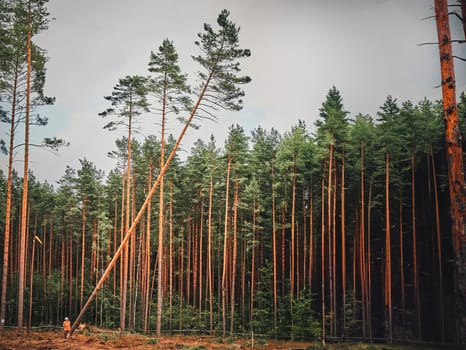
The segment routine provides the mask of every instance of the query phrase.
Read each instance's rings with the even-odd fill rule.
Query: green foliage
[[[315,124],[317,128],[316,135],[316,139],[317,145],[322,149],[321,153],[326,151],[331,143],[342,152],[348,137],[348,129],[349,125],[347,117],[348,112],[343,107],[342,98],[339,92],[334,85],[329,91],[324,102],[319,110],[321,119],[317,120]]]
[[[309,290],[302,290],[298,298],[292,300],[292,318],[291,333],[292,339],[314,339],[319,337],[321,332],[321,325],[315,312],[312,307],[313,296]]]
[[[131,120],[142,113],[149,111],[147,97],[146,78],[141,76],[127,76],[121,79],[120,78],[111,95],[104,98],[111,103],[111,107],[105,111],[98,114],[103,117],[116,116],[116,119],[107,123],[104,128],[112,131],[121,125],[131,125]]]
[[[204,24],[204,32],[198,34],[199,40],[194,43],[201,49],[201,54],[197,56],[192,56],[194,60],[199,63],[203,70],[199,72],[200,80],[205,83],[198,88],[200,95],[205,87],[208,98],[202,103],[200,115],[209,118],[216,118],[215,111],[219,108],[236,111],[242,108],[244,92],[237,86],[252,81],[248,76],[238,76],[240,69],[238,59],[250,56],[250,49],[239,49],[239,27],[229,19],[230,12],[224,9],[219,15],[217,20],[218,28],[217,32],[210,24]]]
[[[156,338],[151,338],[149,339],[148,339],[147,343],[153,345],[158,343],[158,339]]]
[[[361,304],[360,300],[356,300],[356,298],[353,292],[348,292],[346,298],[345,313],[344,318],[345,316],[345,327],[344,332],[345,336],[350,337],[354,337],[361,333],[361,322],[360,318],[361,310]]]
[[[154,76],[148,79],[147,91],[155,96],[160,107],[154,107],[156,111],[160,111],[164,117],[166,113],[173,112],[177,114],[181,111],[190,111],[192,107],[192,103],[189,96],[190,88],[187,84],[187,76],[181,73],[181,69],[178,65],[178,56],[173,43],[165,38],[157,53],[151,52],[149,64],[149,72],[154,73]]]

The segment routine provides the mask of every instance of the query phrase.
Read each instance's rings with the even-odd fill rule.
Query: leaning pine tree
[[[112,131],[122,125],[127,127],[128,133],[127,141],[126,174],[126,193],[123,195],[125,199],[125,231],[128,231],[130,224],[130,199],[131,177],[131,143],[134,119],[143,112],[148,110],[147,94],[145,85],[146,79],[140,76],[126,76],[125,78],[119,79],[118,83],[114,88],[114,90],[110,96],[106,96],[105,99],[111,102],[111,107],[98,115],[105,118],[112,116],[116,118],[103,127]],[[126,246],[122,260],[122,270],[120,296],[120,329],[125,330],[128,269],[128,249]]]
[[[72,327],[71,334],[75,331],[85,313],[112,270],[131,236],[134,232],[159,184],[174,157],[183,137],[195,116],[216,117],[216,111],[220,108],[235,111],[241,111],[244,92],[238,85],[250,82],[250,78],[246,76],[239,76],[240,70],[238,59],[251,56],[249,50],[239,48],[239,29],[229,18],[230,12],[224,9],[219,15],[217,21],[219,28],[215,31],[210,24],[204,24],[204,32],[198,34],[199,40],[195,43],[201,50],[201,54],[192,58],[202,66],[199,75],[201,83],[197,91],[197,99],[173,148],[163,166],[157,179],[152,186],[145,200],[135,218],[131,226],[127,231],[120,245],[84,306],[81,310]]]

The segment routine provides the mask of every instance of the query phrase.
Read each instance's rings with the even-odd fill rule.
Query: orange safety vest
[[[64,332],[65,331],[70,331],[71,329],[71,325],[69,320],[65,320],[63,323]]]

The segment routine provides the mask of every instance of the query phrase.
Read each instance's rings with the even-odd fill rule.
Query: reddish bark
[[[458,342],[466,346],[466,257],[465,210],[466,198],[464,189],[465,183],[463,172],[463,164],[461,138],[458,121],[458,115],[456,101],[455,76],[448,13],[448,0],[434,0],[438,35],[442,93],[445,124],[445,132],[447,155],[449,186],[452,226],[452,238],[455,255],[455,294],[456,300],[455,304],[459,337]]]

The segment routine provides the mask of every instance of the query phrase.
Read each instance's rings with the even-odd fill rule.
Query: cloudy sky
[[[32,129],[33,138],[38,140],[48,135],[65,138],[71,145],[56,154],[42,150],[32,150],[30,167],[38,179],[53,184],[62,176],[67,165],[79,169],[79,158],[86,158],[108,173],[115,165],[114,160],[107,158],[107,152],[114,150],[114,140],[124,132],[112,132],[102,129],[106,121],[97,115],[109,106],[103,97],[110,94],[118,79],[127,75],[147,74],[147,64],[151,50],[156,51],[164,38],[172,40],[180,56],[180,67],[192,77],[197,69],[190,56],[197,52],[194,42],[204,23],[215,24],[218,13],[225,8],[231,10],[231,18],[241,27],[240,40],[243,47],[251,49],[252,55],[242,65],[244,74],[251,76],[252,81],[246,88],[245,106],[242,112],[220,114],[218,122],[203,121],[199,130],[190,129],[185,138],[180,156],[186,155],[197,138],[206,139],[214,133],[218,147],[222,147],[230,125],[238,123],[248,132],[259,125],[267,129],[274,127],[283,134],[300,119],[305,120],[311,131],[327,92],[334,85],[340,90],[345,108],[353,116],[360,112],[374,115],[389,93],[401,101],[409,99],[416,102],[426,97],[432,100],[441,98],[441,90],[434,87],[440,84],[437,46],[417,46],[422,43],[436,41],[436,27],[433,19],[421,20],[433,14],[433,0],[169,0],[50,0],[48,8],[53,18],[48,30],[34,40],[48,52],[49,59],[46,87],[46,94],[57,97],[55,105],[43,112],[49,117],[49,127]],[[160,132],[154,116],[148,115],[139,138]],[[465,91],[465,63],[457,62],[457,91]],[[17,169],[22,169],[22,151],[18,150],[15,162]],[[462,38],[461,27],[452,23],[455,38]],[[169,131],[178,136],[180,125],[173,121]],[[466,56],[464,47],[455,46],[457,56]],[[1,156],[1,169],[5,169],[6,158]]]

